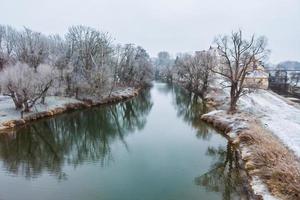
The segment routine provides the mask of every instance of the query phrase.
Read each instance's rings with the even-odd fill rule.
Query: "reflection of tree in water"
[[[215,148],[210,146],[207,151],[207,155],[213,157],[216,162],[210,166],[210,170],[206,173],[196,178],[195,179],[195,183],[198,185],[204,186],[207,190],[217,192],[221,192],[224,200],[235,199],[239,197],[243,194],[246,194],[246,191],[244,191],[242,179],[240,176],[240,171],[238,161],[237,152],[233,146],[228,142],[227,144],[227,148],[223,147]]]
[[[66,177],[62,170],[62,166],[66,163],[76,166],[81,164],[86,161],[99,161],[103,164],[112,159],[110,144],[114,141],[119,140],[127,147],[124,137],[129,133],[142,129],[146,123],[146,118],[152,107],[150,92],[147,90],[131,101],[124,102],[114,105],[69,113],[53,118],[39,121],[23,128],[11,135],[5,134],[0,134],[0,154],[4,167],[13,173],[23,175],[27,177],[34,177],[39,175],[42,171],[46,170],[54,174],[60,179]]]
[[[211,134],[208,128],[208,127],[200,118],[203,113],[205,113],[206,109],[205,104],[203,104],[201,98],[191,92],[189,92],[179,87],[174,86],[173,88],[174,92],[173,91],[174,97],[174,104],[176,108],[178,116],[183,117],[184,121],[191,125],[193,127],[197,130],[197,137],[204,139],[208,139],[209,138]]]
[[[226,148],[218,147],[220,148],[209,147],[207,151],[207,155],[213,157],[215,162],[210,168],[208,172],[196,178],[195,179],[195,184],[203,186],[209,190],[209,191],[220,192],[223,194],[223,199],[227,200],[228,199],[239,198],[239,196],[247,193],[243,189],[242,185],[243,185],[239,172],[237,153],[233,146],[228,142]],[[201,98],[188,91],[176,86],[167,86],[169,91],[173,90],[174,98],[174,104],[176,108],[178,116],[182,117],[184,120],[197,130],[197,137],[204,139],[208,139],[212,133],[204,122],[200,120],[201,115],[206,112],[206,107]]]

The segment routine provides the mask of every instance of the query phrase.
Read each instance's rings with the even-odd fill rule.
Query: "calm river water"
[[[180,88],[163,83],[154,83],[153,87],[132,100],[114,105],[88,109],[64,114],[50,119],[40,120],[20,129],[13,133],[0,135],[0,199],[7,200],[97,200],[150,200],[239,199],[243,193],[237,167],[235,152],[225,138],[199,120],[202,110],[202,106],[197,98]]]

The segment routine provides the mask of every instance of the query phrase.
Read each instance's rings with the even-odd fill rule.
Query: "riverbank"
[[[242,112],[230,115],[224,110],[217,110],[204,115],[200,118],[223,132],[233,144],[237,146],[246,171],[250,179],[250,184],[255,194],[260,196],[264,199],[295,199],[299,198],[300,190],[300,164],[295,155],[290,152],[273,134],[265,129],[259,120],[248,114]]]
[[[227,106],[224,93],[216,96],[216,104],[218,109],[202,116],[201,118],[223,132],[238,148],[246,171],[249,177],[249,181],[254,193],[264,199],[299,199],[300,189],[300,164],[299,160],[300,150],[300,111],[294,103],[272,92],[263,90],[259,90],[241,98],[239,105],[239,112],[233,115],[229,114],[225,111]],[[209,97],[215,96],[215,93]]]
[[[126,100],[134,97],[138,95],[141,88],[126,87],[126,88],[119,89],[114,91],[110,94],[97,101],[87,100],[82,101],[71,98],[64,97],[50,96],[46,97],[46,104],[38,104],[33,108],[31,112],[24,114],[22,119],[21,116],[20,111],[16,110],[14,106],[13,102],[10,97],[0,96],[0,130],[4,130],[9,129],[26,124],[26,123],[37,120],[42,118],[49,117],[69,111],[74,110],[113,103],[114,103]]]
[[[254,199],[299,199],[300,189],[300,129],[300,108],[298,104],[271,91],[267,90],[258,90],[241,97],[238,106],[239,112],[233,115],[227,113],[229,100],[229,92],[228,88],[221,88],[217,80],[212,86],[206,99],[208,106],[212,111],[201,116],[202,120],[212,125],[217,129],[223,132],[230,142],[234,144],[239,152],[242,165],[247,174],[250,187],[250,194],[254,193]]]

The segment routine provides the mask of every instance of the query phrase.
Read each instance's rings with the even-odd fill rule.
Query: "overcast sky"
[[[173,55],[178,52],[191,52],[208,48],[217,34],[227,34],[234,30],[240,28],[248,34],[254,33],[258,35],[263,35],[267,36],[269,43],[269,48],[273,51],[270,57],[270,61],[275,63],[285,60],[296,60],[300,61],[300,0],[179,0],[59,0],[0,0],[1,11],[0,14],[0,23],[11,25],[17,28],[26,26],[34,30],[49,34],[58,33],[62,35],[66,33],[68,26],[80,24],[90,26],[101,30],[110,32],[117,42],[124,43],[134,43],[142,46],[149,52],[151,56],[155,56],[161,50],[169,51]]]

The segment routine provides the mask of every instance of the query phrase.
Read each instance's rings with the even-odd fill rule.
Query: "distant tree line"
[[[266,48],[267,44],[267,40],[264,36],[257,37],[253,35],[249,38],[245,38],[241,30],[234,31],[229,35],[221,35],[216,37],[214,43],[216,47],[203,51],[197,51],[192,54],[178,54],[175,59],[170,58],[169,52],[160,52],[155,60],[156,72],[156,76],[166,80],[179,82],[191,91],[192,91],[204,99],[205,99],[208,93],[208,90],[213,80],[218,80],[219,82],[214,81],[214,82],[230,89],[230,93],[229,112],[235,112],[239,98],[250,91],[250,88],[246,88],[245,79],[249,71],[253,69],[254,64],[263,60],[268,56],[269,50]]]
[[[111,92],[115,87],[122,86],[142,86],[150,83],[152,75],[152,64],[149,55],[142,47],[131,44],[122,45],[114,43],[112,36],[106,32],[102,32],[90,27],[82,26],[71,26],[64,37],[57,35],[52,35],[48,36],[25,27],[21,32],[9,26],[4,26],[0,25],[0,91],[5,95],[10,96],[13,100],[17,109],[23,109],[28,112],[37,101],[44,101],[46,95],[50,94],[53,95],[75,97],[79,99],[96,99]]]
[[[271,89],[278,92],[283,93],[289,93],[293,95],[298,96],[300,95],[300,69],[299,71],[295,70],[286,70],[283,65],[278,65],[274,70],[270,70],[269,83]]]

